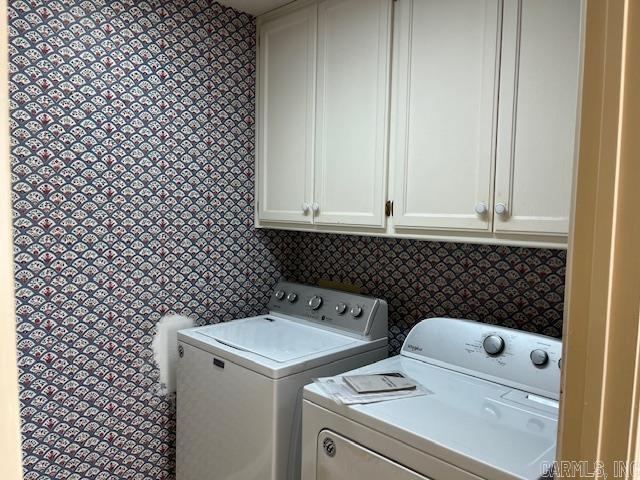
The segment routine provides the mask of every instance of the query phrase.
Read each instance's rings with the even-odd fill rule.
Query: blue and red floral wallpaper
[[[264,311],[272,287],[280,277],[312,283],[324,278],[353,283],[366,292],[389,300],[391,353],[396,353],[408,329],[421,318],[438,315],[470,318],[560,336],[566,253],[557,251],[256,230],[253,225],[255,49],[255,19],[206,0],[10,0],[10,79],[18,345],[25,479],[173,479],[175,427],[173,399],[159,394],[151,346],[156,322],[169,311],[191,316],[201,324],[248,316]]]
[[[293,261],[284,263],[283,273],[288,279],[313,284],[324,278],[358,286],[363,293],[384,298],[389,303],[390,353],[399,353],[406,334],[414,324],[425,318],[442,316],[475,320],[557,337],[561,336],[562,328],[566,251],[499,246],[429,242],[400,239],[331,235],[312,233],[301,233],[296,240]]]
[[[193,316],[203,323],[254,314],[262,309],[273,284],[279,276],[278,249],[270,235],[253,230],[253,139],[255,63],[255,20],[205,0],[14,0],[10,2],[10,72],[18,339],[25,479],[169,479],[173,468],[174,417],[170,400],[156,394],[157,375],[150,348],[155,322],[169,310]]]

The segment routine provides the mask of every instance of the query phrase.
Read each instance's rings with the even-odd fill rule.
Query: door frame
[[[564,330],[564,346],[558,453],[558,462],[583,462],[599,478],[630,478],[616,476],[616,462],[631,462],[637,459],[638,440],[640,361],[640,229],[637,208],[640,203],[640,137],[640,93],[635,88],[640,82],[640,3],[636,0],[589,0],[587,4],[584,75],[582,98],[580,149],[574,196],[574,213],[570,238]]]

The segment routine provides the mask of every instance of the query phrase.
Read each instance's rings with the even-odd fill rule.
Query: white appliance
[[[487,479],[494,480],[537,479],[547,472],[555,457],[561,358],[561,342],[544,336],[463,320],[436,318],[422,321],[411,330],[402,347],[401,355],[383,360],[350,373],[365,373],[401,371],[434,393],[430,395],[364,405],[347,406],[336,403],[315,384],[304,388],[302,480],[454,480]]]
[[[300,455],[302,387],[317,377],[337,374],[387,357],[387,303],[383,300],[311,286],[282,282],[277,285],[269,304],[270,313],[266,315],[180,331],[178,335],[179,360],[177,370],[177,480],[280,480],[300,478]]]

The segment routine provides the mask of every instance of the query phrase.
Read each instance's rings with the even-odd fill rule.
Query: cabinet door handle
[[[320,208],[319,204],[318,202],[314,202],[311,207],[314,213],[318,213]]]
[[[304,202],[302,205],[302,210],[304,214],[306,214],[310,211],[311,207],[309,203],[308,202]]]
[[[503,203],[497,203],[495,206],[495,213],[499,215],[503,215],[507,213],[507,206]]]
[[[484,202],[478,202],[475,206],[475,210],[476,214],[481,215],[483,215],[487,213],[488,209],[487,204]]]

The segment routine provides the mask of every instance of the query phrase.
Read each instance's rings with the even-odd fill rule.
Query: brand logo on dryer
[[[411,351],[414,352],[422,352],[423,350],[423,348],[416,345],[408,344],[406,348]]]

